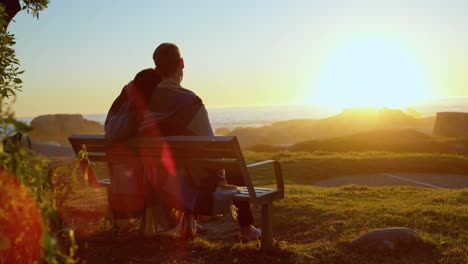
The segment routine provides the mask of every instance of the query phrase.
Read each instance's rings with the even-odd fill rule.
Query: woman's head
[[[140,92],[144,93],[149,90],[151,91],[158,85],[161,80],[161,79],[159,75],[155,69],[153,69],[149,68],[141,71],[136,75],[133,81],[135,85]]]

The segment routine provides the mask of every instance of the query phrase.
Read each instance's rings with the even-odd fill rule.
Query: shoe
[[[187,214],[187,224],[185,232],[183,234],[182,238],[185,240],[194,240],[197,234],[197,225],[195,220],[193,214]]]
[[[251,225],[247,227],[241,227],[239,238],[240,238],[241,242],[248,242],[261,239],[262,236],[261,229],[255,227]]]
[[[185,232],[185,238],[191,240],[195,238],[197,234],[197,226],[196,221],[193,214],[187,214],[187,228]]]
[[[173,228],[169,230],[161,232],[158,234],[165,236],[169,236],[177,238],[182,238],[187,240],[191,240],[195,238],[197,233],[196,221],[195,220],[193,214],[185,213],[184,214],[184,215],[178,224]]]
[[[118,235],[121,235],[131,233],[140,230],[142,223],[142,219],[140,218],[133,218],[131,219],[118,219],[114,220],[113,226],[112,228],[112,232]]]
[[[204,226],[197,223],[196,224],[196,233],[199,234],[203,234],[208,232],[208,228],[207,228]]]

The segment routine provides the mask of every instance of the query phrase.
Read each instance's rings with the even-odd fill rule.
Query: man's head
[[[155,63],[156,67],[161,75],[165,79],[169,78],[179,80],[179,82],[182,80],[184,64],[184,62],[181,56],[179,49],[175,44],[171,43],[161,43],[156,49],[153,54],[153,59]]]

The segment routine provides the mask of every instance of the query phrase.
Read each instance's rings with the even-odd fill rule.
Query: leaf
[[[0,251],[4,251],[9,249],[11,247],[11,243],[9,239],[5,236],[0,236]]]

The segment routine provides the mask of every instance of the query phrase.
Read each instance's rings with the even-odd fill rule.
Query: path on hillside
[[[441,189],[447,188],[451,189],[460,188],[468,188],[468,175],[448,174],[438,174],[416,173],[380,173],[378,174],[352,175],[332,177],[327,179],[315,182],[311,185],[325,187],[334,187],[344,185],[352,184],[374,186],[400,186],[404,185],[425,187]]]

